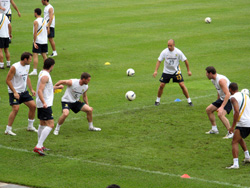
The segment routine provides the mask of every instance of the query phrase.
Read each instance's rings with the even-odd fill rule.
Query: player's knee
[[[67,116],[68,118],[69,112],[68,110],[64,110],[63,112],[63,116],[66,118]]]
[[[159,89],[163,90],[165,86],[166,85],[161,83]]]
[[[15,105],[14,107],[13,105],[12,111],[17,114],[19,110],[19,105]]]
[[[210,110],[209,105],[206,109],[206,113],[208,114],[212,113],[211,108]]]

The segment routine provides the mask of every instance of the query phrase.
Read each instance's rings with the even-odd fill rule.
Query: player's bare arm
[[[72,86],[72,80],[62,80],[58,81],[55,85],[56,86],[63,85]]]
[[[18,9],[16,5],[13,0],[10,0],[10,2],[14,8],[17,12],[19,17],[21,17],[21,14]]]
[[[47,25],[47,31],[49,35],[50,33],[50,25],[52,24],[53,18],[53,8],[50,8],[48,12],[49,12],[49,21]]]
[[[184,61],[187,69],[188,76],[191,76],[192,74],[189,67],[189,63],[188,60],[186,60]]]
[[[234,116],[232,125],[230,129],[229,130],[230,133],[233,133],[234,131],[234,129],[239,118],[239,107],[238,103],[235,98],[232,97],[231,100],[232,106],[233,104],[234,112]]]
[[[12,27],[10,22],[8,25],[9,35],[11,39],[12,37]]]
[[[16,72],[16,70],[14,66],[13,65],[10,69],[10,70],[7,75],[6,82],[6,83],[9,87],[13,93],[15,98],[18,99],[20,98],[19,94],[18,94],[13,86],[12,82],[11,81],[13,78]]]
[[[37,50],[38,48],[38,46],[35,42],[37,38],[38,22],[36,21],[34,21],[34,35],[33,33],[34,42],[33,40],[34,46]]]
[[[83,100],[88,106],[88,102],[87,91],[83,93]]]
[[[28,75],[27,80],[27,84],[32,94],[32,96],[35,96],[36,94],[37,93],[33,90],[30,78],[29,77]]]
[[[225,79],[220,79],[219,84],[221,88],[225,95],[224,101],[223,102],[220,107],[217,111],[219,112],[217,113],[223,113],[224,108],[226,105],[230,97],[230,94],[228,88],[227,83]]]
[[[156,64],[156,67],[154,72],[153,75],[154,79],[157,75],[157,73],[161,63],[162,62],[158,60]]]
[[[40,81],[39,87],[37,92],[40,99],[43,104],[43,108],[47,108],[47,105],[44,99],[43,94],[44,88],[45,90],[46,83],[48,83],[49,79],[49,77],[47,76],[43,76]]]

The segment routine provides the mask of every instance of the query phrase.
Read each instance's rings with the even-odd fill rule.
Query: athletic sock
[[[32,119],[34,120],[28,119],[28,128],[32,128],[33,126],[33,122],[36,120]]]
[[[245,154],[245,158],[250,158],[249,153],[249,151],[247,150],[243,153]]]
[[[46,126],[43,130],[40,137],[38,141],[38,144],[35,146],[38,148],[42,148],[43,146],[43,144],[46,139],[50,133],[52,129],[51,127]]]
[[[0,67],[4,67],[4,63],[2,62],[0,62]]]
[[[93,122],[89,122],[88,125],[89,123],[89,128],[93,128]]]
[[[11,61],[6,61],[7,66],[10,66]]]
[[[187,102],[190,103],[191,103],[191,98],[187,98]]]
[[[39,141],[41,134],[43,130],[46,126],[43,126],[39,125],[38,130],[38,141]]]
[[[11,131],[12,130],[12,126],[8,126],[7,124],[6,129],[6,131]]]
[[[160,99],[162,98],[158,97],[157,96],[156,102],[160,102]]]
[[[61,124],[60,126],[57,122],[56,130],[59,131],[61,126]]]
[[[212,130],[217,131],[218,131],[217,126],[218,125],[214,125],[213,127],[212,125]]]
[[[238,159],[239,158],[234,158],[233,160],[234,164],[233,165],[235,166],[239,166]]]

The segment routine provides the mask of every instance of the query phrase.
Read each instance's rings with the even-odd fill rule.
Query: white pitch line
[[[83,162],[92,164],[105,166],[117,168],[126,169],[142,172],[152,174],[156,174],[164,176],[178,177],[181,178],[181,175],[173,174],[165,172],[157,171],[153,171],[140,168],[136,167],[120,165],[114,165],[107,163],[94,161],[71,157],[61,155],[47,154],[47,156],[48,156],[67,159],[71,160],[75,160]],[[241,188],[250,188],[250,187],[242,186],[237,184],[233,184],[225,182],[211,180],[201,179],[203,178],[190,177],[191,180],[199,181],[213,184],[231,186]],[[0,144],[0,148],[15,151],[30,153],[34,153],[33,152],[25,149],[16,148],[5,146],[4,146]]]

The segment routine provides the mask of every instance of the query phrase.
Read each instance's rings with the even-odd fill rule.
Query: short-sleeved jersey
[[[67,88],[61,100],[63,101],[61,102],[68,102],[73,103],[80,100],[81,95],[83,95],[88,89],[88,85],[85,84],[81,85],[79,83],[80,79],[71,79],[72,81],[72,85],[67,87]]]
[[[51,4],[47,4],[49,5],[45,6],[44,11],[44,17],[46,20],[48,24],[49,22],[49,18],[50,20],[49,13],[49,9],[52,8],[53,10],[53,19],[51,25],[49,26],[54,28],[55,26],[55,18],[54,9],[52,5]]]
[[[37,37],[35,42],[39,44],[47,44],[47,30],[46,25],[47,23],[45,19],[41,17],[37,18],[35,21],[39,22],[38,23],[37,36]],[[34,25],[33,27],[33,35],[34,33]]]
[[[15,63],[11,66],[15,67],[16,71],[14,76],[13,77],[11,81],[14,88],[17,92],[18,93],[19,93],[23,92],[27,90],[27,82],[28,74],[30,67],[30,65],[26,65],[24,66],[20,64],[22,63],[18,62],[16,63]],[[13,92],[8,86],[8,91],[9,93],[13,93]]]
[[[36,97],[36,104],[37,108],[43,108],[43,104],[40,99],[38,95],[38,90],[40,85],[41,79],[43,76],[47,76],[49,79],[49,81],[47,82],[43,91],[43,96],[46,103],[48,107],[53,105],[54,93],[53,85],[51,77],[49,73],[50,72],[48,72],[44,70],[43,70],[41,71],[40,72],[38,78],[37,86]]]
[[[180,65],[179,61],[183,61],[187,60],[187,59],[183,53],[182,52],[182,51],[175,47],[173,51],[171,51],[167,48],[162,51],[158,59],[159,61],[163,61],[164,59],[164,64],[163,73],[170,74],[180,74],[181,72]]]
[[[10,22],[6,15],[1,13],[0,14],[0,38],[9,38],[9,30],[8,26],[10,23]]]
[[[0,0],[0,6],[6,9],[5,10],[4,12],[2,9],[0,9],[0,13],[9,14],[11,14],[10,1],[11,0]]]
[[[215,81],[214,79],[211,79],[211,80],[215,87],[216,88],[221,100],[224,100],[225,96],[225,94],[222,89],[220,85],[219,86],[219,82],[221,79],[225,79],[227,83],[227,87],[229,87],[230,83],[231,83],[229,79],[225,76],[223,75],[217,74]]]
[[[248,96],[247,95],[240,92],[238,92],[236,93],[230,97],[230,99],[235,98],[238,103],[239,109],[239,118],[237,124],[236,122],[236,126],[241,127],[250,127],[250,101]],[[234,111],[234,108],[233,109]]]

